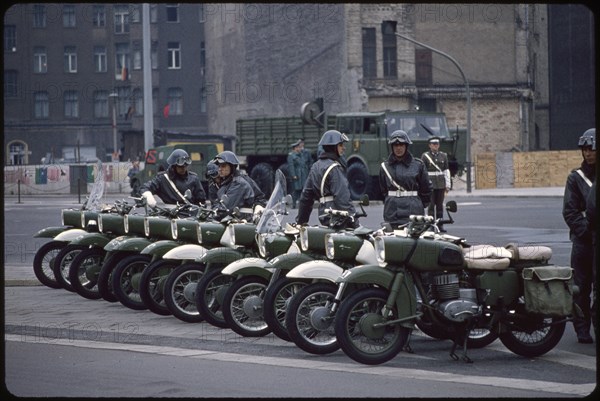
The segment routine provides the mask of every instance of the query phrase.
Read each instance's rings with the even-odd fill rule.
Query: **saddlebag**
[[[524,281],[524,288],[525,308],[527,312],[531,313],[555,316],[566,316],[572,314],[573,302],[573,284],[572,271],[571,267],[567,267],[548,265],[550,266],[543,266],[524,268],[522,272],[522,276]]]

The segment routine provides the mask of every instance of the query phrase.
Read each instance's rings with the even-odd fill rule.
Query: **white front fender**
[[[82,229],[75,228],[73,229],[69,229],[65,231],[61,232],[61,233],[54,237],[54,240],[59,241],[69,241],[67,242],[73,241],[73,240],[81,235],[89,233],[87,231]]]
[[[199,245],[191,244],[185,244],[172,249],[167,252],[163,255],[163,259],[188,260],[195,260],[201,258],[207,251],[207,249]]]
[[[321,260],[315,260],[302,263],[287,273],[286,278],[322,279],[334,282],[342,274],[344,270],[333,262]]]

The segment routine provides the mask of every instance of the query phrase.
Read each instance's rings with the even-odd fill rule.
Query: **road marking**
[[[116,350],[147,353],[170,356],[188,357],[225,362],[246,363],[295,368],[365,374],[408,379],[423,380],[488,386],[573,395],[578,396],[586,396],[592,393],[596,387],[596,383],[573,384],[524,379],[487,376],[466,375],[415,369],[362,365],[354,363],[342,363],[313,360],[301,360],[288,358],[259,356],[200,350],[189,350],[174,347],[100,342],[69,339],[51,339],[29,338],[12,334],[5,334],[5,341],[40,343],[88,348]]]

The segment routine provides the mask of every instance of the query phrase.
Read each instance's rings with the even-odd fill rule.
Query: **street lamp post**
[[[467,79],[461,67],[455,59],[449,55],[428,45],[424,44],[404,35],[395,32],[396,36],[409,41],[420,46],[430,50],[445,57],[455,65],[463,78],[466,89],[467,105],[467,127],[466,150],[466,160],[465,160],[467,176],[467,192],[470,193],[472,180],[471,179],[471,98],[468,80]]]
[[[113,98],[112,111],[112,119],[113,141],[113,146],[112,161],[118,161],[117,134],[116,108],[116,104],[118,96],[117,92],[113,92],[109,94],[109,98]]]

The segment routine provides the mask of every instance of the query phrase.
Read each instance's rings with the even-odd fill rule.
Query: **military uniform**
[[[217,191],[217,199],[223,201],[222,204],[217,202],[216,209],[224,209],[231,211],[237,206],[244,217],[252,216],[255,195],[251,185],[248,181],[241,176],[239,172],[234,172],[221,182]],[[224,212],[216,214],[220,217],[224,217]],[[226,199],[223,195],[227,195]]]
[[[190,189],[192,195],[190,202],[194,204],[203,203],[206,201],[206,194],[204,190],[197,174],[188,170],[185,175],[180,175],[175,172],[175,167],[173,166],[166,171],[158,173],[153,179],[145,183],[141,188],[140,193],[148,191],[160,197],[165,204],[173,204],[185,202],[179,194],[184,195],[186,190]],[[173,187],[172,182],[177,189],[177,192]]]
[[[432,152],[431,150],[423,153],[421,159],[425,165],[432,184],[432,191],[431,202],[428,208],[428,214],[435,217],[437,219],[443,217],[444,203],[445,193],[449,190],[451,186],[449,166],[448,156],[444,151]]]
[[[288,177],[291,182],[291,186],[293,202],[293,207],[295,208],[303,188],[305,182],[308,177],[309,169],[305,158],[301,150],[300,152],[293,150],[287,155],[288,173]],[[300,142],[296,142],[290,146],[293,148],[300,145]]]
[[[424,208],[429,205],[431,193],[431,184],[424,163],[415,157],[407,150],[402,159],[398,159],[394,154],[390,154],[388,160],[382,163],[379,174],[379,180],[381,193],[384,197],[384,209],[383,213],[384,221],[391,224],[394,227],[407,223],[409,216],[413,214],[418,215],[424,214]]]

